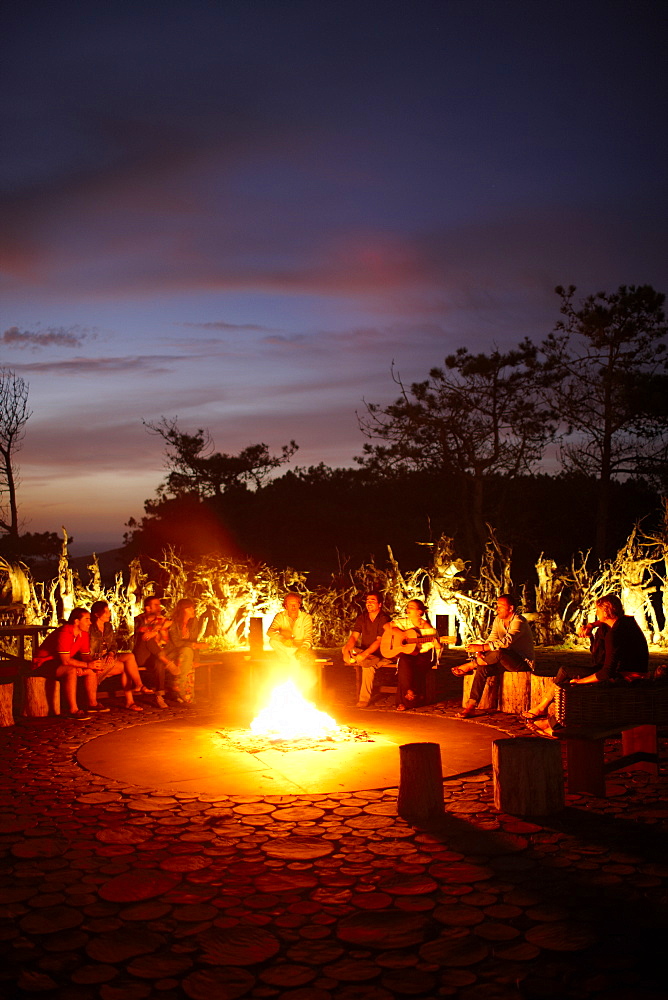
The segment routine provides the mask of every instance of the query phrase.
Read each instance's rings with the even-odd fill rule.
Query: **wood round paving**
[[[335,721],[367,736],[355,742],[317,744],[317,749],[268,749],[254,753],[226,746],[220,732],[249,725],[249,721],[231,713],[192,717],[185,714],[162,721],[153,721],[97,737],[84,744],[77,753],[78,763],[96,774],[149,787],[212,794],[281,794],[334,793],[395,786],[399,780],[399,746],[406,743],[431,742],[440,744],[444,778],[490,766],[493,740],[504,734],[493,727],[428,715],[338,709]]]

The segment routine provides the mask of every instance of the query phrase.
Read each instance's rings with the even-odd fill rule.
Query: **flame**
[[[274,739],[326,738],[339,731],[338,725],[331,717],[317,709],[303,697],[292,680],[288,681],[274,688],[271,694],[269,703],[251,723],[250,730],[257,735],[264,735]]]

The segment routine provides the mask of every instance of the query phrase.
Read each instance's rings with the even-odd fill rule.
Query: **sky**
[[[166,0],[156,3],[10,0],[0,18],[0,364],[29,381],[31,414],[19,459],[22,526],[25,531],[69,531],[75,555],[119,546],[127,519],[139,516],[164,475],[163,446],[143,423],[176,417],[183,431],[209,428],[217,450],[232,453],[260,440],[276,450],[293,438],[300,447],[291,465],[352,466],[364,442],[356,416],[368,402],[390,403],[397,395],[390,374],[393,362],[404,381],[419,380],[461,345],[478,352],[512,347],[527,335],[539,342],[560,318],[555,285],[577,285],[577,297],[644,282],[668,292],[666,242],[666,3],[649,0]]]

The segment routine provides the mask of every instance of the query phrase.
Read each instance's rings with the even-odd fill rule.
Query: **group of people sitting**
[[[365,611],[356,618],[349,638],[342,648],[343,662],[362,666],[362,678],[357,707],[366,708],[370,704],[376,669],[381,666],[394,666],[393,658],[382,657],[383,649],[398,653],[396,707],[401,712],[424,703],[427,674],[438,658],[441,648],[439,637],[429,621],[423,601],[411,599],[404,615],[393,619],[383,610],[380,593],[374,591],[365,596]],[[551,735],[557,723],[554,714],[555,685],[632,681],[647,676],[649,668],[649,653],[646,638],[634,618],[625,614],[621,601],[616,595],[607,595],[596,600],[596,618],[581,629],[580,636],[590,640],[591,665],[561,667],[543,700],[523,713],[524,718],[545,735]],[[468,699],[459,714],[463,719],[474,716],[488,680],[504,671],[535,671],[534,639],[529,623],[518,611],[516,599],[509,593],[497,598],[495,619],[486,640],[469,643],[466,648],[470,660],[451,669],[456,677],[475,672]]]
[[[542,700],[522,713],[524,719],[544,735],[552,736],[559,724],[554,710],[556,687],[572,684],[627,683],[647,677],[649,669],[649,653],[647,641],[635,618],[626,614],[618,596],[609,594],[599,598],[595,604],[596,618],[581,628],[579,635],[589,640],[591,663],[580,666],[574,665],[560,667]],[[460,717],[469,718],[474,715],[488,678],[504,671],[533,671],[535,666],[533,637],[528,622],[517,610],[516,603],[511,595],[502,595],[497,601],[497,613],[488,640],[483,643],[472,643],[466,647],[472,659],[453,670],[454,675],[462,675],[475,670],[468,700],[460,713]]]
[[[395,704],[398,712],[424,705],[426,697],[426,682],[429,671],[437,661],[442,647],[436,630],[429,621],[424,603],[417,599],[409,600],[404,614],[393,618],[383,609],[381,595],[375,590],[365,596],[365,610],[356,618],[350,635],[341,652],[345,663],[362,666],[362,677],[357,708],[367,708],[371,700],[376,669],[385,666],[393,667],[396,653],[397,683]]]
[[[33,663],[33,675],[60,682],[70,718],[82,720],[109,709],[97,701],[97,689],[108,677],[119,676],[127,710],[143,711],[133,698],[138,693],[153,695],[158,708],[167,708],[166,696],[181,704],[193,703],[197,651],[207,643],[198,641],[200,629],[192,599],[179,599],[170,618],[164,613],[160,598],[151,595],[144,602],[144,611],[135,619],[133,649],[120,652],[108,602],[96,601],[90,609],[74,608],[67,623],[52,631],[40,646]],[[385,666],[397,668],[396,709],[401,712],[425,704],[427,675],[438,660],[443,645],[421,599],[410,599],[403,615],[392,617],[382,608],[382,597],[376,590],[365,594],[365,610],[358,615],[342,651],[344,663],[361,666],[362,674],[357,707],[366,708],[371,702],[376,669]],[[526,720],[550,736],[556,723],[551,711],[556,685],[598,683],[604,681],[630,681],[647,675],[649,664],[647,640],[633,617],[627,616],[617,595],[606,595],[596,601],[596,619],[583,627],[580,634],[590,640],[592,666],[560,668],[549,691],[540,702],[523,713]],[[466,645],[469,661],[451,669],[457,677],[475,671],[468,700],[459,715],[466,719],[474,716],[488,679],[504,671],[533,671],[535,667],[534,641],[530,626],[518,610],[514,596],[505,593],[496,600],[496,616],[487,639]],[[277,655],[277,668],[308,672],[314,661],[313,617],[303,610],[301,595],[289,591],[268,630],[269,643]],[[82,678],[88,709],[80,708],[77,701],[77,679]],[[152,687],[143,685],[139,668],[145,668]]]
[[[207,644],[198,641],[199,628],[193,601],[185,598],[178,601],[170,618],[166,616],[159,597],[148,597],[144,602],[144,612],[135,618],[132,650],[120,651],[117,636],[111,624],[111,612],[107,601],[96,601],[90,609],[74,608],[67,622],[48,634],[34,656],[32,676],[43,676],[52,687],[59,681],[69,717],[79,721],[89,720],[93,714],[110,710],[98,702],[97,689],[102,682],[113,676],[119,676],[126,710],[138,712],[143,710],[133,697],[138,693],[152,695],[158,708],[167,708],[166,696],[181,704],[193,703],[194,695],[194,673],[198,649]],[[78,678],[82,681],[88,708],[80,708],[77,699]],[[145,667],[152,687],[144,686],[139,669]]]

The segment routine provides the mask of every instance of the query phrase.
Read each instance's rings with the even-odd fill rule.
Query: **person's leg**
[[[183,647],[178,652],[176,660],[176,664],[178,668],[178,674],[174,675],[173,680],[173,691],[178,700],[188,703],[193,700],[194,692],[194,650],[189,647]]]
[[[146,662],[147,671],[152,679],[152,686],[155,691],[155,698],[157,707],[162,708],[167,708],[164,698],[165,692],[165,685],[166,665],[159,657],[151,656]]]
[[[555,676],[553,684],[550,685],[543,698],[536,706],[532,706],[528,712],[523,713],[524,717],[532,721],[548,714],[551,706],[555,698],[555,686],[562,686],[568,683],[571,679],[583,676],[587,676],[591,671],[590,665],[584,665],[580,666],[574,665],[572,666],[561,666]]]
[[[427,677],[432,665],[431,653],[421,653],[414,657],[413,676],[414,706],[424,704],[426,700],[426,687]]]
[[[362,672],[362,677],[360,689],[358,697],[358,703],[357,707],[367,707],[371,699],[376,670],[379,662],[379,658],[372,655],[361,662]]]
[[[61,685],[61,691],[64,696],[70,714],[75,714],[79,711],[76,697],[77,681],[77,672],[75,667],[71,667],[60,665],[55,669],[55,679],[59,681]]]
[[[136,711],[143,711],[142,707],[135,704],[133,692],[136,688],[141,686],[137,663],[133,654],[128,652],[124,652],[117,655],[108,676],[120,675],[121,684],[124,696],[126,709]]]
[[[500,672],[502,668],[497,654],[493,653],[491,654],[479,654],[477,658],[478,662],[471,687],[469,697],[463,709],[459,714],[463,717],[470,717],[474,712],[482,696],[488,677],[495,676]]]
[[[84,687],[89,708],[88,710],[106,712],[110,710],[106,707],[99,706],[97,699],[98,677],[97,673],[92,670],[87,670],[83,676]],[[105,672],[105,678],[111,675],[111,671]]]
[[[134,655],[132,652],[119,652],[116,658],[122,663],[123,667],[122,682],[125,690],[126,685],[131,689],[130,694],[133,690],[139,692],[143,687],[139,670],[138,664]]]
[[[404,654],[400,654],[397,663],[397,688],[395,702],[397,710],[403,711],[412,706],[415,699],[415,693],[413,687],[414,682],[413,667],[414,657]]]

